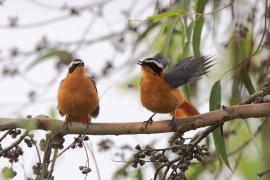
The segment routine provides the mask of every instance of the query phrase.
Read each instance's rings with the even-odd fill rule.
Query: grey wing
[[[91,113],[91,115],[94,119],[95,118],[99,115],[100,108],[98,104],[97,108]],[[97,87],[96,86],[96,82],[93,78],[89,77],[88,76],[89,79],[93,84],[98,95]]]
[[[171,88],[176,88],[181,86],[189,82],[195,81],[199,79],[200,77],[208,72],[207,70],[212,66],[211,64],[212,60],[212,56],[203,56],[199,58],[192,57],[188,57],[182,60],[175,65],[169,72],[165,74],[165,82],[169,84]]]
[[[59,110],[58,105],[57,107],[58,111],[61,116],[64,116],[65,114]],[[62,82],[66,79],[64,79],[60,82],[60,86],[61,86]],[[59,88],[60,88],[61,87],[59,87]]]

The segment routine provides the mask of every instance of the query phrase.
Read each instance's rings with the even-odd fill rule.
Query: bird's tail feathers
[[[200,114],[196,107],[190,102],[186,100],[185,100],[183,104],[178,107],[175,111],[175,118],[183,118],[196,115]]]

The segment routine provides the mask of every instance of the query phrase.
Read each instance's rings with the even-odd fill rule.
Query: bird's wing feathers
[[[64,116],[65,114],[59,110],[58,105],[57,107],[58,111],[61,116]],[[60,82],[60,87],[62,83],[65,79],[64,79]]]
[[[96,81],[92,78],[88,76],[88,78],[93,84],[97,93],[98,93],[96,85]]]
[[[91,116],[95,118],[99,115],[100,108],[99,105],[98,105],[94,112],[91,113]],[[97,87],[96,86],[96,82],[93,78],[89,77],[88,76],[89,79],[93,84],[98,95]]]
[[[208,69],[213,65],[209,64],[213,61],[211,56],[203,56],[199,58],[192,57],[188,57],[182,60],[175,65],[173,66],[171,70],[165,74],[165,82],[169,84],[171,88],[176,88],[185,84],[199,79],[202,75],[206,74]]]

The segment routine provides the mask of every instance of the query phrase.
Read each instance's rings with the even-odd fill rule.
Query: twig
[[[192,140],[191,141],[192,145],[187,149],[185,154],[184,155],[179,157],[164,164],[157,168],[154,176],[154,180],[156,180],[158,176],[159,171],[165,167],[166,166],[168,166],[174,163],[178,162],[176,166],[173,169],[172,173],[175,172],[180,163],[184,160],[182,159],[187,156],[191,151],[190,150],[192,149],[202,140],[209,134],[218,127],[219,127],[220,124],[217,124],[210,127],[209,127],[202,132],[199,136],[197,136]],[[164,171],[166,172],[163,177],[165,178],[168,172],[169,171]]]
[[[90,140],[89,139],[89,144],[86,144],[86,146],[91,154],[92,157],[95,165],[98,177],[98,180],[101,180],[101,177],[98,165],[94,152],[92,144]]]
[[[240,105],[247,104],[249,104],[255,101],[256,99],[257,98],[263,96],[264,93],[263,90],[259,90],[261,91],[258,91],[249,96],[248,98],[240,103]]]
[[[57,147],[54,151],[52,162],[50,170],[48,177],[51,177],[53,173],[56,160],[58,156],[57,157],[58,153],[58,149]]]
[[[22,142],[23,139],[28,135],[29,131],[30,130],[26,130],[17,140],[7,147],[0,151],[0,155],[1,155],[6,152],[8,151]]]
[[[2,142],[9,133],[9,131],[6,131],[0,139],[0,142]]]
[[[86,164],[87,168],[90,168],[89,157],[87,149],[84,142],[82,142],[82,144],[84,148],[87,160],[86,159]],[[86,180],[86,179],[88,175],[88,173],[86,173],[85,176],[84,180],[85,179]]]
[[[41,156],[37,145],[35,141],[32,136],[28,136],[31,140],[32,144],[34,145],[38,156],[39,162],[40,164],[41,162]]]

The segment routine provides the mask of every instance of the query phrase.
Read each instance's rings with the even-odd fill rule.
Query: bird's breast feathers
[[[78,77],[74,76],[76,77],[71,77],[67,78],[61,83],[58,94],[58,107],[60,111],[66,114],[71,114],[75,115],[88,114],[92,113],[97,107],[98,103],[98,97],[97,93],[95,89],[95,85],[89,80],[87,76],[85,77]]]
[[[148,109],[153,112],[160,113],[170,113],[170,112],[175,110],[178,106],[182,104],[184,100],[184,98],[180,90],[175,89],[171,89],[164,81],[162,78],[153,80],[144,79],[142,82],[141,87],[141,101],[144,106]]]

